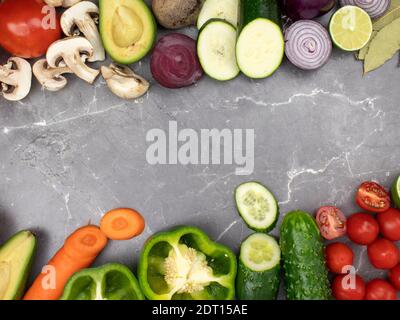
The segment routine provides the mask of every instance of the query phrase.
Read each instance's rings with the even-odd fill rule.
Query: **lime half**
[[[391,191],[392,199],[394,203],[397,208],[400,208],[400,175],[395,181],[391,189]]]
[[[370,16],[361,8],[354,6],[345,6],[340,9],[332,16],[329,27],[330,34],[335,45],[346,51],[355,51],[364,47],[369,41],[371,37],[373,28]]]

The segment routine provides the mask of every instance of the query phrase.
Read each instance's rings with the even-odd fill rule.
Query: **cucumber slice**
[[[197,28],[200,30],[205,23],[211,19],[221,19],[225,20],[230,23],[235,27],[238,25],[239,15],[239,7],[240,5],[239,0],[206,0],[200,12],[197,22]]]
[[[392,199],[394,203],[397,208],[400,208],[400,176],[399,176],[394,183],[391,189],[391,191]]]
[[[258,182],[247,182],[237,187],[235,194],[236,206],[242,218],[251,229],[261,232],[267,232],[273,229],[277,222],[279,215],[279,209],[277,201],[269,190]]]
[[[280,265],[281,253],[280,248],[276,240],[272,237],[263,233],[255,233],[247,238],[241,245],[238,267],[238,272],[236,282],[236,291],[237,297],[241,300],[271,300],[276,299],[278,293],[280,280]]]
[[[257,79],[266,78],[275,72],[281,64],[284,54],[284,40],[281,28],[277,24],[266,18],[257,18],[244,27],[239,36],[236,47],[237,62],[241,71],[248,77]]]
[[[240,71],[236,61],[236,57],[235,50],[237,34],[236,29],[229,23],[223,20],[214,19],[205,24],[200,31],[198,38],[197,46],[198,56],[204,72],[212,78],[221,81],[225,81],[233,79],[238,75]]]

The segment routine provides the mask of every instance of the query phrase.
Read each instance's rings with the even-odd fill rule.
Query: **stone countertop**
[[[100,77],[93,86],[70,76],[66,89],[56,93],[46,92],[34,81],[30,95],[21,102],[12,103],[0,98],[0,240],[4,240],[19,229],[31,229],[37,234],[39,242],[33,273],[37,273],[74,229],[89,222],[97,223],[104,212],[115,207],[134,207],[145,216],[147,225],[144,233],[133,241],[111,242],[95,265],[113,261],[136,267],[143,242],[153,233],[176,225],[189,224],[203,228],[211,237],[237,250],[240,243],[250,232],[236,212],[232,192],[239,183],[250,180],[260,181],[273,191],[280,204],[281,217],[290,210],[301,209],[312,213],[322,205],[337,205],[348,215],[359,210],[354,203],[354,190],[361,181],[374,179],[389,187],[400,172],[400,129],[400,74],[397,57],[378,70],[363,77],[361,64],[350,54],[335,50],[331,59],[325,67],[315,72],[300,71],[286,61],[271,78],[256,81],[240,76],[231,82],[219,83],[206,77],[193,87],[177,90],[164,89],[151,80],[148,58],[133,66],[135,71],[151,81],[151,89],[146,96],[136,101],[124,101],[112,95]],[[169,121],[176,121],[180,129],[255,129],[255,168],[250,176],[235,175],[236,165],[152,165],[146,161],[146,134],[151,129],[160,128],[168,132]],[[367,279],[379,274],[371,269],[364,248],[358,250],[357,266]],[[5,62],[6,54],[1,52],[0,62]]]

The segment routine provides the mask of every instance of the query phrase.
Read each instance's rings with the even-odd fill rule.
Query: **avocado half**
[[[100,31],[103,44],[107,52],[113,60],[121,64],[130,64],[138,61],[144,57],[152,48],[156,38],[157,28],[155,19],[151,11],[147,5],[143,0],[99,0],[100,14]]]
[[[36,239],[33,233],[29,231],[20,231],[4,243],[0,248],[0,300],[19,300],[23,294],[36,249]]]

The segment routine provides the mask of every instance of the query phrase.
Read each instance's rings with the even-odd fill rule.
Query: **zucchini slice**
[[[240,71],[236,61],[236,55],[235,50],[237,34],[236,28],[226,21],[218,19],[211,19],[201,29],[198,37],[197,48],[199,60],[205,73],[212,78],[221,81],[225,81],[233,79],[238,75]]]
[[[241,71],[248,77],[257,79],[266,78],[275,72],[281,64],[284,54],[284,40],[282,30],[277,24],[266,18],[257,18],[245,26],[238,37],[236,49],[237,62]]]
[[[236,27],[238,26],[239,14],[240,0],[206,0],[200,12],[197,22],[197,28],[200,30],[205,23],[211,19],[221,19],[225,20],[231,24]]]
[[[237,208],[239,213],[248,226],[252,229],[259,232],[267,232],[273,229],[277,222],[279,215],[279,209],[277,201],[271,192],[264,186],[257,182],[248,182],[238,186],[235,191],[235,199]]]

